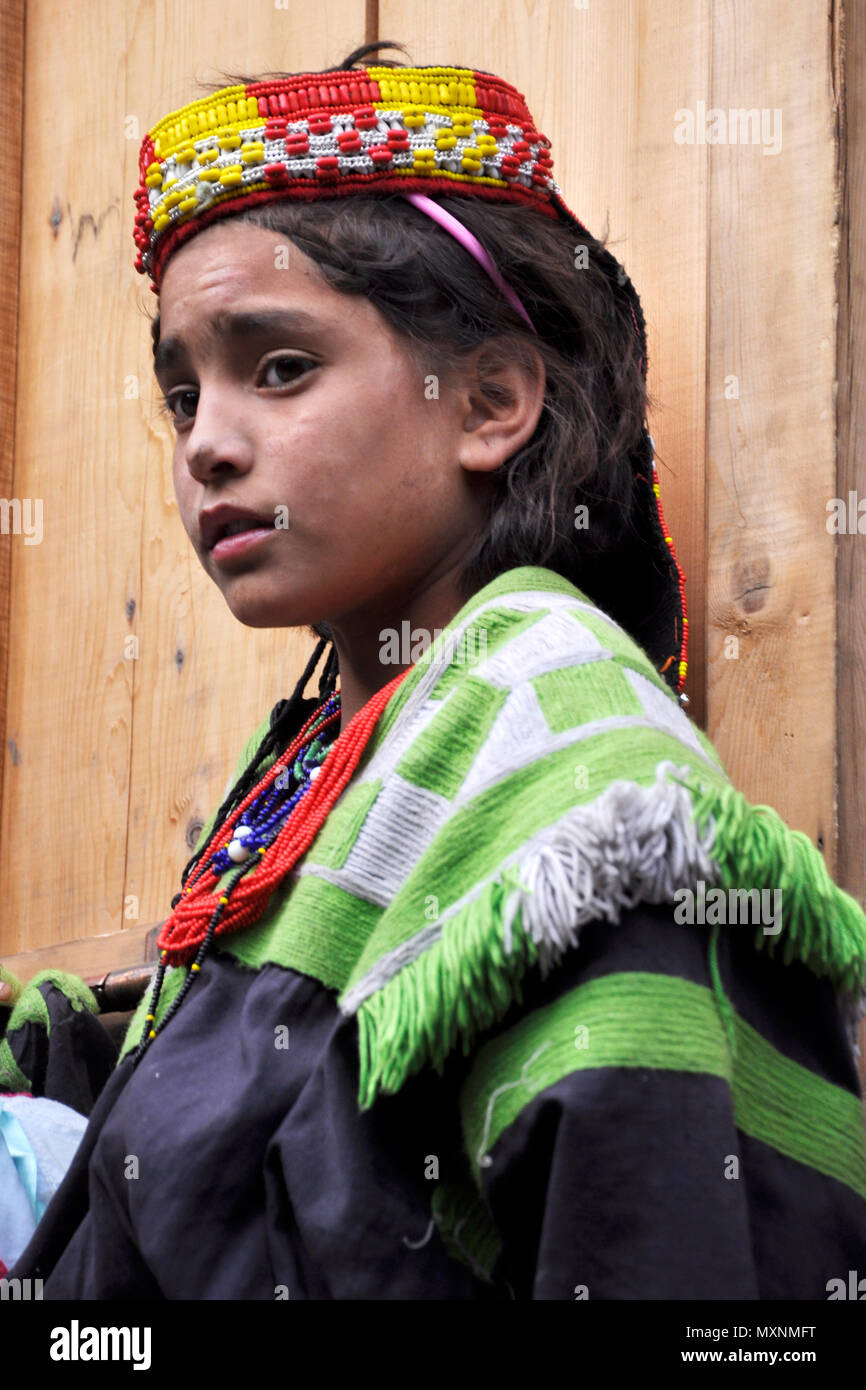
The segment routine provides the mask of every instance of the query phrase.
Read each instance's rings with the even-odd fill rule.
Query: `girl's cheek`
[[[178,509],[184,527],[188,535],[192,536],[195,519],[195,510],[190,489],[182,479],[175,478],[175,492]]]

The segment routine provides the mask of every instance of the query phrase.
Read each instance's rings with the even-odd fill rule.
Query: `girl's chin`
[[[305,616],[295,616],[294,612],[283,605],[253,604],[237,604],[229,603],[228,607],[237,621],[250,628],[270,628],[303,626],[309,623]]]
[[[305,596],[263,592],[264,586],[259,585],[249,576],[250,583],[231,582],[219,585],[227,606],[239,623],[254,628],[301,627],[310,625],[321,618],[322,606],[316,600],[316,594]]]

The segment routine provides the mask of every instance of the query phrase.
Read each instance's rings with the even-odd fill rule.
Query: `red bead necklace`
[[[319,776],[293,809],[271,843],[240,866],[231,881],[214,892],[213,874],[208,872],[209,858],[203,852],[194,877],[186,886],[170,918],[164,923],[157,940],[160,956],[144,1034],[135,1054],[136,1061],[174,1013],[194,979],[213,939],[250,926],[261,916],[274,889],[308,849],[356,769],[364,749],[386,704],[409,670],[399,673],[364,705],[335,740],[322,763]],[[293,741],[220,829],[222,847],[228,846],[249,805],[283,773],[287,773],[328,701],[312,714]],[[189,973],[166,1016],[156,1025],[156,1006],[167,966],[191,962]],[[319,724],[316,734],[340,717],[339,710]]]

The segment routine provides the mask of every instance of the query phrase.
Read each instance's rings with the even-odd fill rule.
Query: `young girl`
[[[292,696],[265,716],[242,751],[228,795],[205,827],[160,937],[161,961],[66,1177],[12,1275],[43,1277],[45,1298],[539,1299],[826,1298],[851,1269],[866,1269],[866,1163],[852,1039],[866,973],[866,920],[807,839],[735,791],[711,743],[679,706],[687,656],[684,585],[662,517],[646,413],[646,341],[638,297],[621,267],[566,208],[551,172],[550,144],[509,82],[470,68],[357,67],[374,44],[327,72],[244,79],[165,117],[143,141],[135,239],[161,306],[153,327],[155,373],[176,431],[173,481],[194,550],[237,620],[252,626],[312,626],[321,639]],[[303,695],[318,668],[319,698]]]

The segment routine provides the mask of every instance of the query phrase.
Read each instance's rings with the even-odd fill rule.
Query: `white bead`
[[[234,838],[227,847],[227,852],[230,859],[236,863],[243,863],[250,855],[251,851],[245,847],[244,843]]]
[[[322,770],[320,766],[315,766],[309,771],[308,775],[310,782],[316,779],[319,775]]]
[[[236,826],[233,833],[233,839],[239,840],[243,840],[253,833],[253,827],[241,823],[240,825]]]

